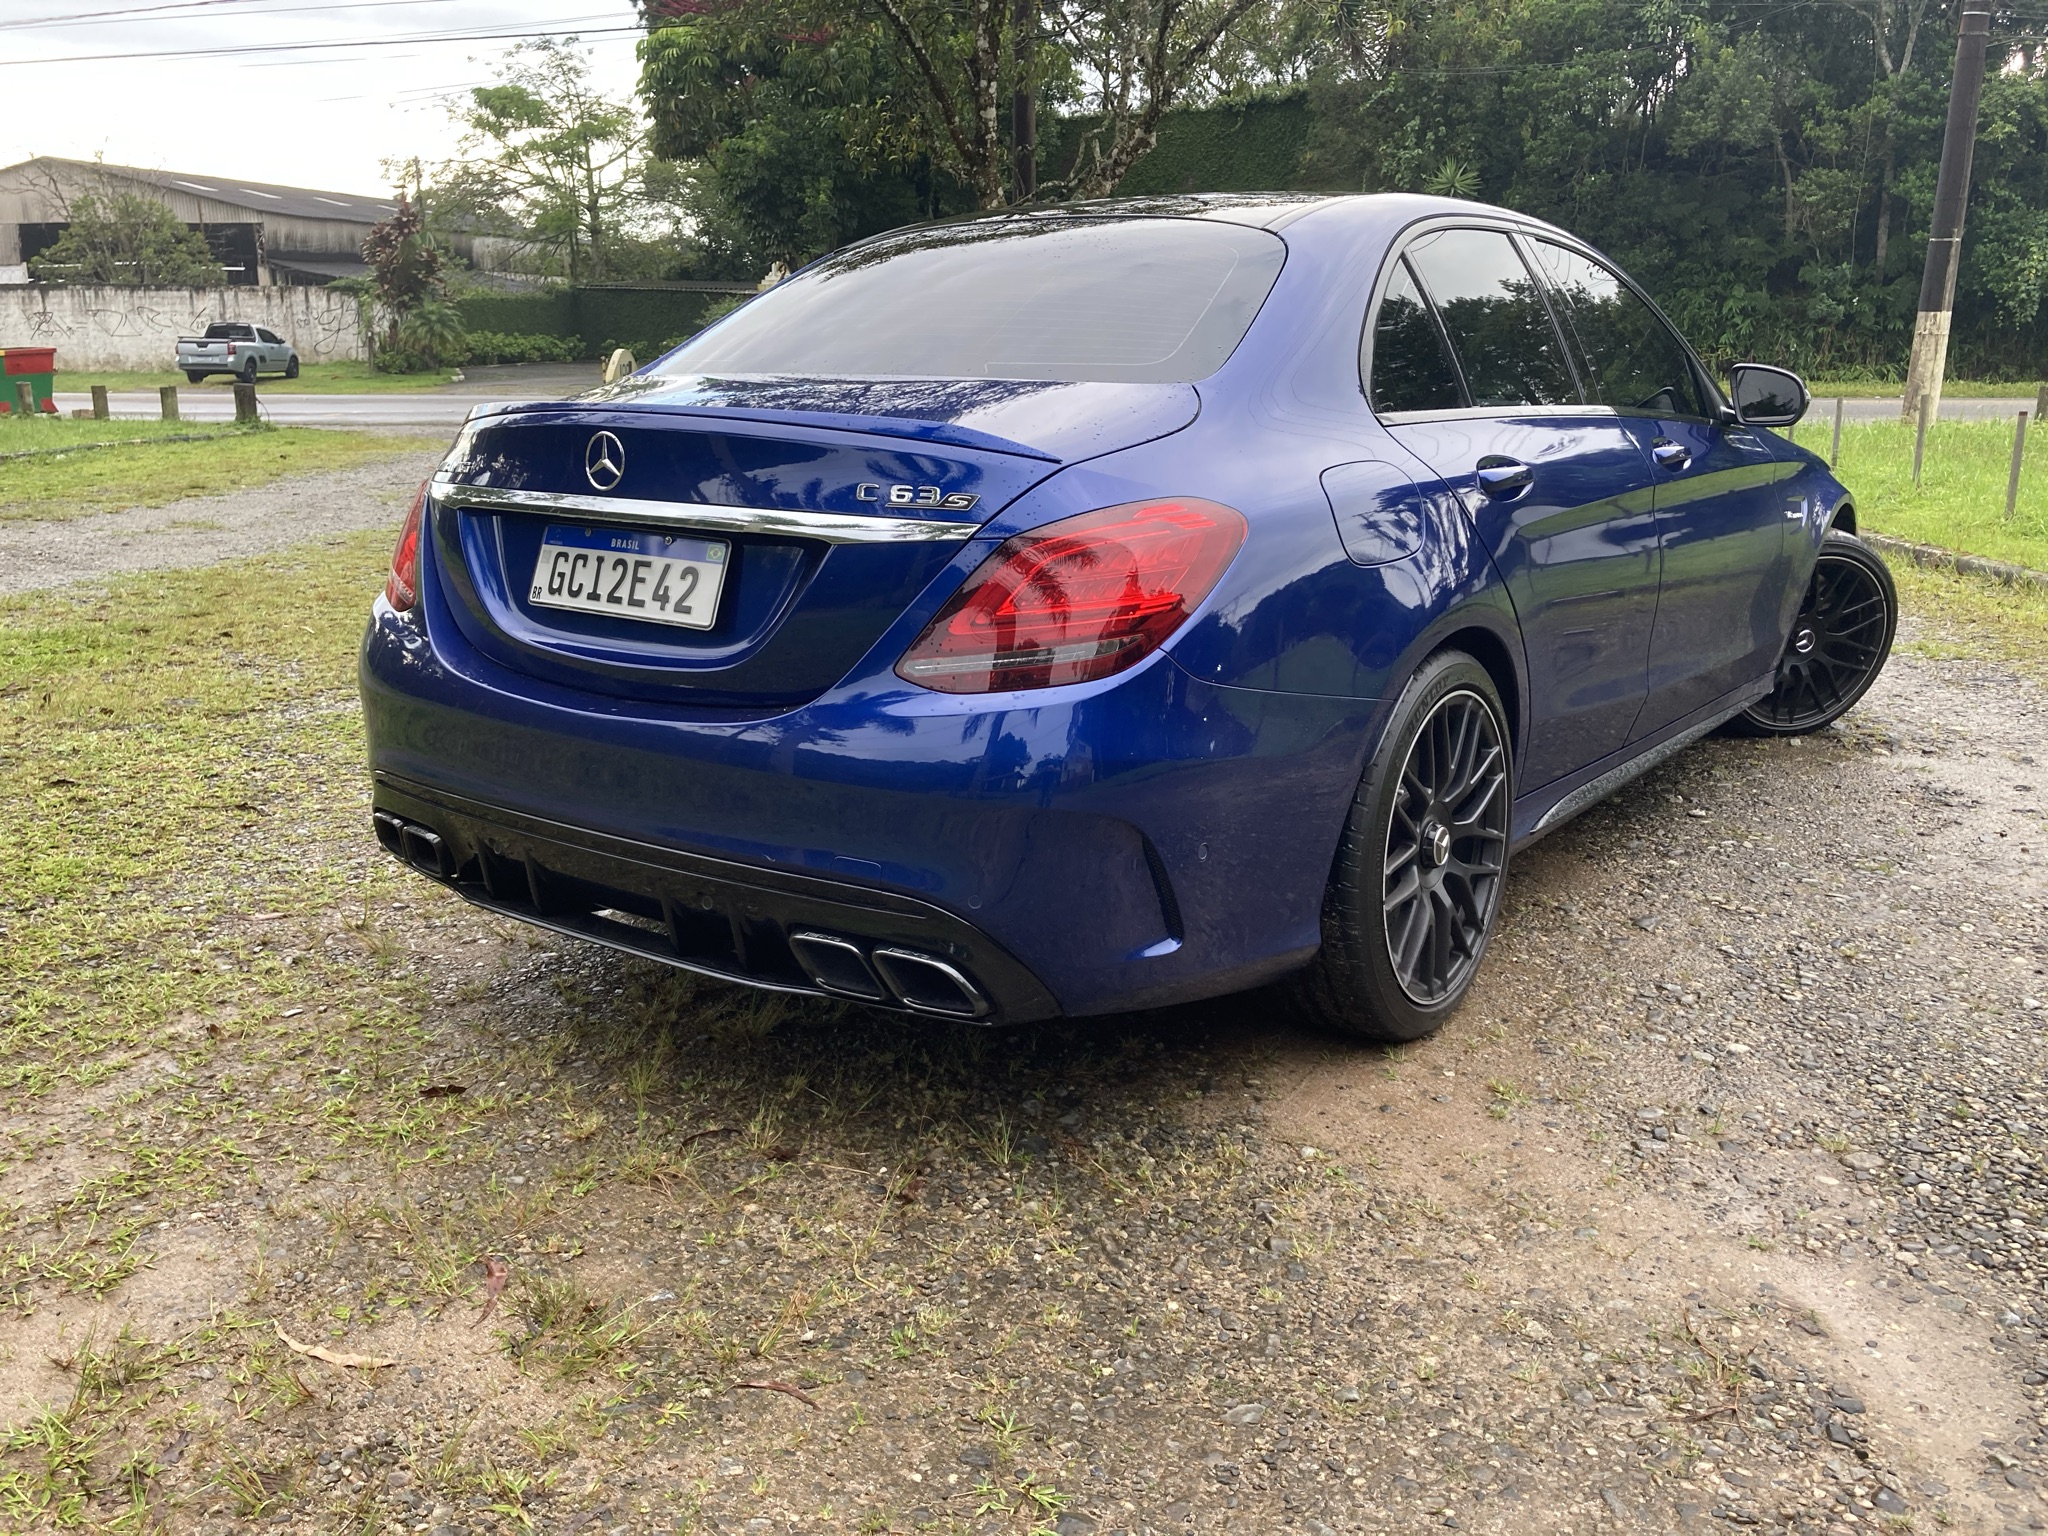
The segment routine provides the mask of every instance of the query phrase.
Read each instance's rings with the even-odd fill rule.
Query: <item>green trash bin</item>
[[[55,349],[47,347],[0,347],[0,412],[14,413],[18,402],[18,383],[25,379],[30,385],[37,411],[55,415],[57,411],[53,398]]]

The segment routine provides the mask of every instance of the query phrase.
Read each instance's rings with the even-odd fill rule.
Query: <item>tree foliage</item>
[[[133,286],[197,287],[218,285],[224,274],[202,235],[181,222],[167,205],[146,196],[102,188],[84,192],[69,200],[67,225],[54,243],[29,263],[33,276],[46,281]]]
[[[634,270],[644,217],[651,199],[646,127],[634,102],[609,99],[591,85],[587,60],[575,39],[540,39],[519,44],[500,62],[495,83],[474,89],[454,113],[464,130],[461,156],[438,168],[431,199],[439,217],[460,217],[469,229],[510,234],[551,255],[558,271],[573,281],[604,281]]]
[[[1771,357],[1820,371],[1901,368],[1908,348],[1937,170],[1956,26],[1953,0],[1845,0],[1801,6],[1667,0],[1391,0],[1387,12],[1359,19],[1357,47],[1337,46],[1310,86],[1314,118],[1303,169],[1327,182],[1372,190],[1439,190],[1508,205],[1555,221],[1604,246],[1643,280],[1709,355]],[[2029,46],[2009,19],[1995,35],[1981,121],[1961,282],[1955,358],[1978,371],[2038,370],[2039,318],[2048,274],[2048,92]]]

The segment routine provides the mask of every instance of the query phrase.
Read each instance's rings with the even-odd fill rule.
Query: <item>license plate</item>
[[[640,531],[550,526],[544,532],[528,598],[536,606],[612,615],[703,630],[714,625],[730,548],[726,542]]]

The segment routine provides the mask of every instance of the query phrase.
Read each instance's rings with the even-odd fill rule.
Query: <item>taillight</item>
[[[1061,520],[1005,541],[974,573],[910,647],[895,669],[899,676],[934,690],[960,694],[1038,688],[1099,679],[1132,666],[1163,645],[1210,592],[1246,538],[1246,519],[1228,506],[1195,498],[1169,498],[1114,506]]]
[[[232,341],[228,341],[226,348],[226,355],[230,357],[235,356],[236,344]]]
[[[410,507],[393,554],[385,594],[387,601],[393,609],[402,612],[412,610],[417,600],[419,548],[428,483],[423,482]]]

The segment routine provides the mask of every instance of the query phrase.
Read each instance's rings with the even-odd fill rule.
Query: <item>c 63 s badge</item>
[[[861,483],[856,486],[856,500],[883,503],[891,506],[932,508],[961,511],[971,510],[979,501],[979,494],[962,492],[944,493],[941,487],[901,484],[885,486],[875,483]]]

